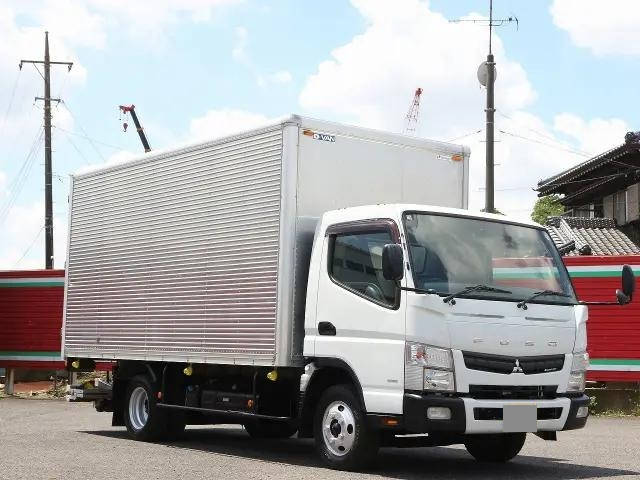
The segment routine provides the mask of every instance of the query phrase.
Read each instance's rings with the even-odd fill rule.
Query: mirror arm
[[[395,283],[400,290],[413,292],[425,294],[437,294],[437,291],[434,289],[421,289],[408,287],[404,287],[399,284],[399,282]]]

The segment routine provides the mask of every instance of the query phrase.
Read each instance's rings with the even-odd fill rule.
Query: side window
[[[385,244],[393,243],[390,232],[386,230],[376,230],[369,232],[356,232],[333,235],[330,245],[330,257],[329,272],[334,281],[345,287],[358,293],[376,302],[389,306],[397,305],[396,288],[395,282],[384,279],[382,271],[382,251]]]

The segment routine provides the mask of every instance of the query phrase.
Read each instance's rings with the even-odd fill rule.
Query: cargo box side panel
[[[312,122],[300,129],[299,144],[299,155],[298,216],[320,217],[324,211],[354,206],[383,203],[414,203],[459,208],[466,208],[467,198],[468,154],[459,146],[402,137],[397,135],[381,134],[377,137],[377,132],[353,128],[351,133],[346,126],[332,131],[333,124],[324,125],[320,122]],[[362,134],[371,134],[367,138]]]
[[[243,136],[197,146],[116,168],[74,178],[72,197],[65,331],[65,356],[120,359],[124,358],[211,363],[273,364],[275,356],[276,310],[282,144],[282,129],[275,127]]]

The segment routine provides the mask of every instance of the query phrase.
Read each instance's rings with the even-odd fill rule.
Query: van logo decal
[[[328,133],[315,132],[311,130],[307,129],[303,130],[303,135],[312,137],[314,140],[327,141],[325,142],[335,143],[336,139],[335,140],[335,135],[327,134]]]

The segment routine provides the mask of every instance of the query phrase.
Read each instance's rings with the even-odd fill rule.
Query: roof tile
[[[618,228],[614,219],[608,218],[566,217],[550,217],[547,222],[547,228],[554,243],[559,247],[565,245],[572,240],[576,243],[574,249],[565,255],[583,255],[585,251],[590,251],[592,255],[619,255],[640,254],[640,248],[636,245]]]

